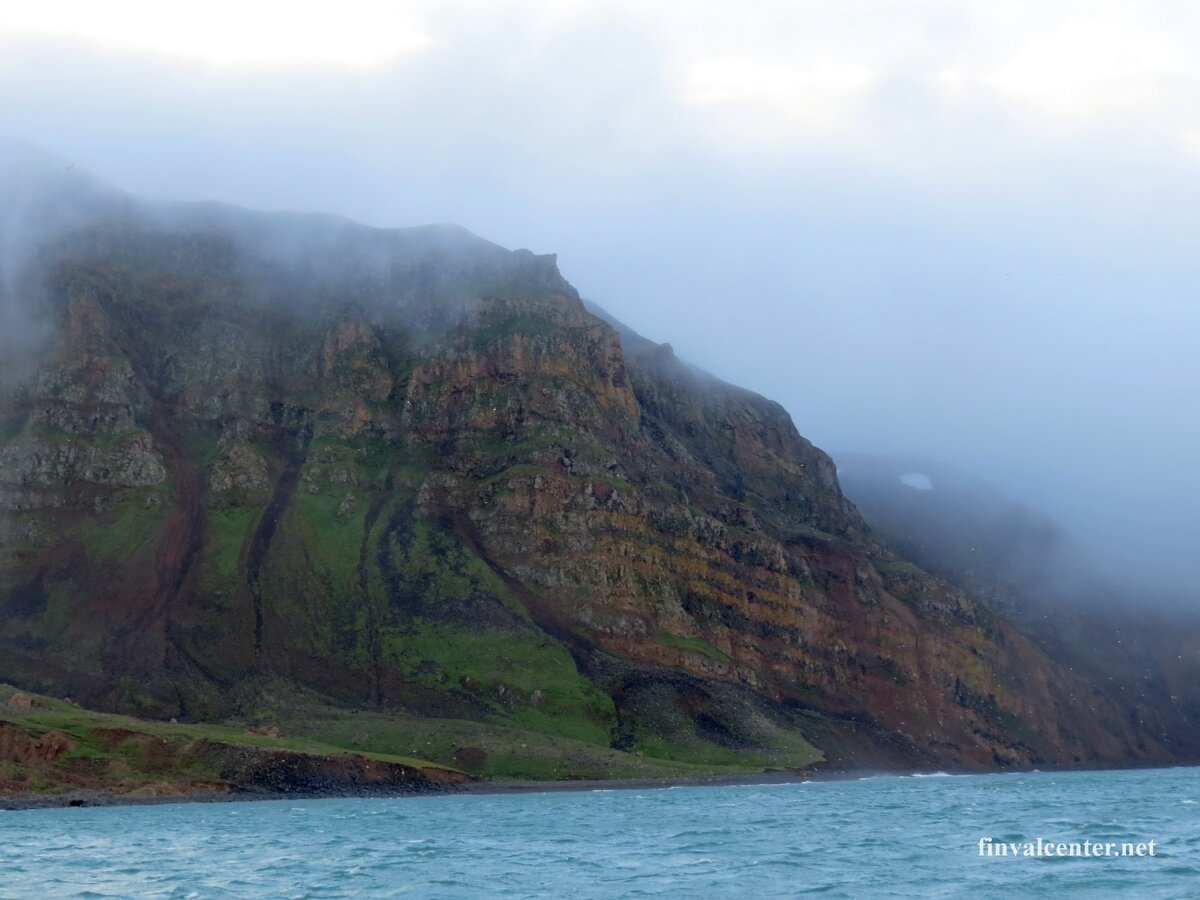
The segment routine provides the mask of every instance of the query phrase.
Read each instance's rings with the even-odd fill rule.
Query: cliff
[[[839,480],[876,533],[895,551],[963,589],[977,601],[1003,613],[1051,656],[1096,687],[1111,703],[1128,710],[1132,720],[1153,733],[1183,759],[1200,741],[1200,616],[1195,604],[1147,590],[1132,571],[1124,584],[1112,583],[1062,525],[972,476],[926,460],[854,455],[839,457]],[[917,490],[901,481],[906,473],[921,473],[929,482]]]
[[[115,195],[46,236],[10,291],[37,351],[9,364],[0,416],[0,679],[105,710],[197,722],[288,716],[293,695],[324,710],[412,722],[461,721],[669,762],[750,767],[831,764],[972,767],[1137,763],[1193,757],[1054,660],[1004,617],[884,548],[841,494],[831,459],[800,436],[780,405],[716,380],[588,309],[549,257],[504,250],[452,226],[380,231],[330,217],[258,214],[225,207],[148,205]],[[429,758],[487,775],[494,751],[457,745]]]

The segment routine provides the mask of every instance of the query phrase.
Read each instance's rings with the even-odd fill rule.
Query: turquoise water
[[[1024,897],[1029,896],[1200,897],[1200,769],[943,777],[884,777],[842,782],[646,790],[169,805],[0,812],[0,896],[321,897],[403,896],[426,897],[790,897],[810,892],[825,897]],[[987,836],[998,842],[1156,842],[1154,857],[1068,858],[980,857],[978,841]]]

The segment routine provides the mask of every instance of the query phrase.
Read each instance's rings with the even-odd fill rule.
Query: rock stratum
[[[1066,668],[999,613],[886,549],[842,495],[831,459],[801,436],[780,405],[704,374],[586,305],[549,256],[505,250],[452,226],[381,231],[331,217],[256,213],[223,206],[145,204],[82,177],[44,173],[35,189],[26,170],[8,216],[28,262],[7,278],[6,316],[23,330],[8,354],[0,416],[0,680],[109,712],[192,722],[286,719],[298,703],[327,725],[340,716],[428,729],[430,721],[465,723],[530,741],[563,741],[551,774],[569,777],[588,747],[623,758],[696,766],[839,766],[983,768],[1154,763],[1197,757],[1157,707],[1112,697]],[[446,742],[440,760],[476,774],[495,773],[496,747]],[[371,726],[355,745],[375,749],[406,731]]]

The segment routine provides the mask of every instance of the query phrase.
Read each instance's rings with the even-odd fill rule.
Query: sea
[[[1043,897],[1200,898],[1200,767],[1132,771],[871,777],[803,783],[420,796],[400,798],[260,801],[0,811],[0,896],[7,898],[93,897],[254,898],[366,897],[751,898],[814,896],[833,898],[938,897],[1005,898]]]

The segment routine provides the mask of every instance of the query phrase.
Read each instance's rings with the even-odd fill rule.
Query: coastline
[[[0,812],[40,809],[157,805],[177,803],[210,803],[329,799],[375,799],[446,795],[487,795],[663,789],[681,787],[715,787],[775,784],[799,784],[805,782],[846,780],[873,774],[904,775],[910,772],[822,771],[805,770],[681,777],[589,780],[577,779],[552,780],[476,781],[453,785],[414,785],[410,788],[363,786],[357,789],[274,791],[241,790],[211,791],[155,796],[141,796],[86,789],[53,794],[20,793],[0,794]]]
[[[935,777],[942,776],[1047,774],[1076,772],[1135,771],[1200,767],[1200,763],[1173,765],[1119,766],[952,771],[941,769],[930,771],[907,769],[810,769],[664,778],[530,780],[482,780],[458,784],[437,784],[415,785],[405,788],[365,785],[350,789],[342,788],[285,791],[251,790],[206,791],[158,796],[141,796],[86,789],[53,794],[18,793],[0,794],[0,813],[44,809],[79,808],[200,803],[226,803],[288,800],[299,801],[334,799],[397,799],[446,795],[503,795],[630,790],[658,790],[672,788],[774,785],[852,781],[870,778]]]

